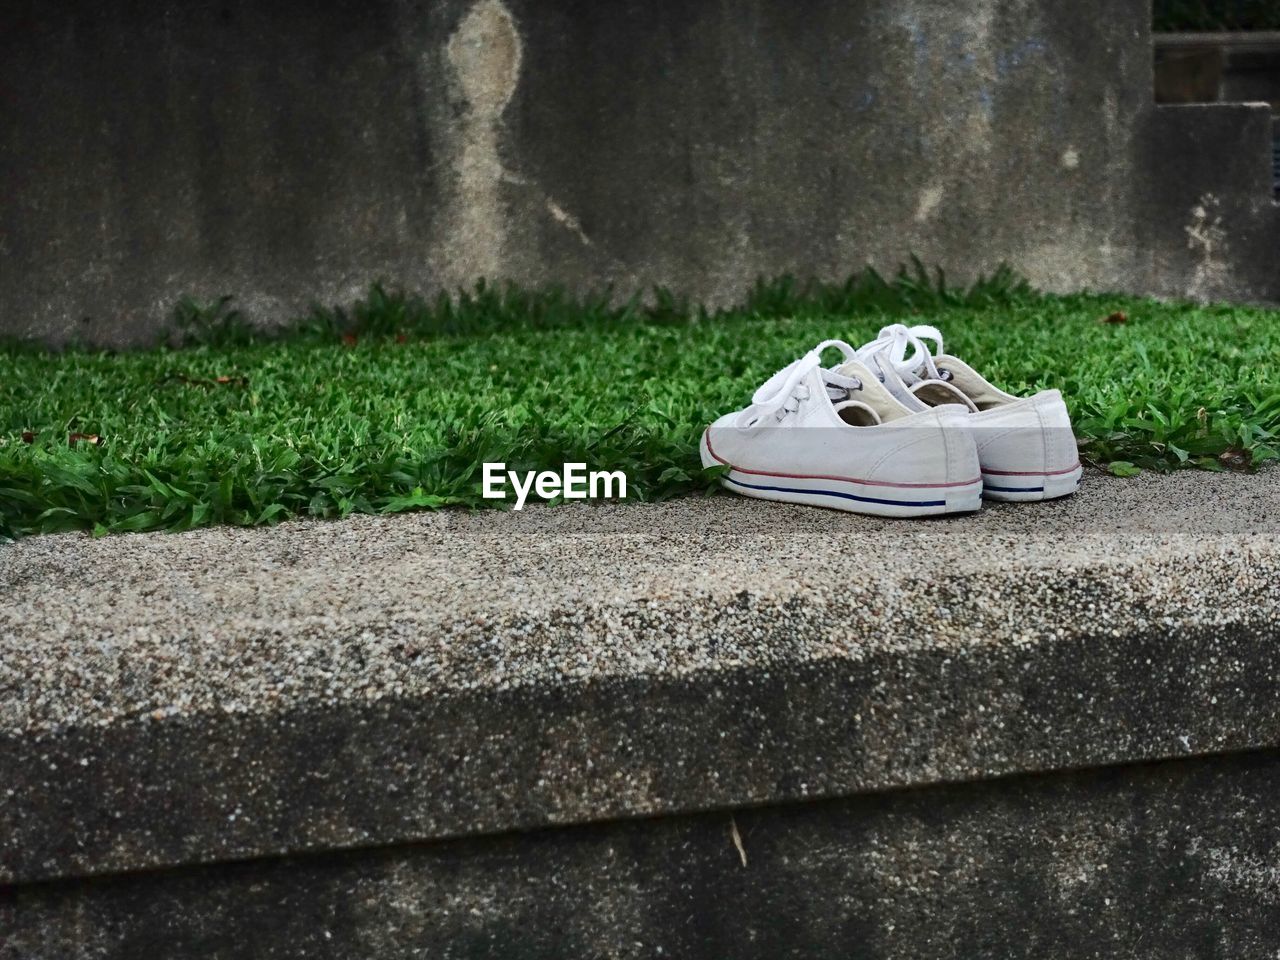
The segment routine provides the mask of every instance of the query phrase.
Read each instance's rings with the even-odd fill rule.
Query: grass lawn
[[[716,415],[743,405],[763,379],[825,337],[843,337],[857,345],[893,319],[940,325],[949,347],[1013,393],[1057,386],[1065,393],[1086,460],[1121,473],[1183,466],[1248,468],[1280,454],[1280,311],[1170,304],[1113,296],[1047,297],[1030,292],[1006,275],[959,293],[907,274],[890,283],[865,274],[843,286],[805,287],[785,282],[758,287],[740,308],[711,316],[662,297],[651,307],[496,290],[429,302],[375,292],[350,311],[318,311],[275,338],[253,337],[224,309],[184,305],[179,314],[191,346],[114,354],[80,349],[57,353],[15,344],[0,347],[0,535],[83,528],[101,532],[271,522],[289,518],[481,504],[481,463],[502,460],[513,470],[556,468],[568,460],[627,473],[632,498],[659,499],[710,487],[696,454],[699,432]],[[1119,311],[1125,322],[1100,322]]]

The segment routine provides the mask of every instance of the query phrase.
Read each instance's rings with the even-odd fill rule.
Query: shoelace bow
[[[832,339],[824,341],[795,361],[777,372],[756,390],[752,398],[752,409],[756,416],[772,412],[778,415],[779,420],[787,412],[794,412],[798,406],[798,399],[805,399],[807,393],[797,398],[797,387],[801,386],[801,380],[814,369],[821,367],[821,357],[824,351],[833,347],[838,348],[844,356],[845,362],[857,358],[857,351],[845,341]],[[825,379],[838,381],[840,385],[859,385],[856,379],[843,377],[824,371]]]
[[[943,337],[936,327],[925,325],[907,326],[903,324],[892,324],[881,329],[876,340],[867,343],[856,352],[857,359],[866,362],[882,354],[898,375],[909,382],[922,379],[941,379],[940,374],[934,362],[934,355],[943,353]],[[936,351],[932,351],[924,344],[925,339],[937,343]]]
[[[940,374],[934,362],[934,353],[923,342],[929,339],[937,344],[936,354],[942,354],[943,340],[941,332],[931,325],[907,326],[903,324],[892,324],[880,329],[877,339],[856,350],[843,340],[825,340],[792,363],[776,372],[757,389],[752,397],[752,411],[756,417],[771,412],[780,417],[797,409],[799,400],[807,398],[807,393],[797,395],[797,389],[805,376],[816,368],[821,368],[821,355],[831,347],[839,349],[846,361],[856,360],[865,362],[883,355],[897,373],[909,382],[925,379],[941,379]],[[845,377],[824,369],[823,376],[828,386],[840,389],[862,386],[856,378]]]

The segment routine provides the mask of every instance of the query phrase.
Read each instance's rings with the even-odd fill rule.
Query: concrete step
[[[1221,103],[1267,103],[1273,115],[1272,164],[1273,194],[1280,199],[1280,31],[1197,33],[1157,33],[1153,35],[1155,71],[1155,101],[1162,104]]]
[[[1280,471],[1247,476],[1187,473],[1122,480],[1091,474],[1079,496],[1043,505],[993,505],[974,516],[905,523],[717,496],[656,505],[570,506],[511,513],[440,513],[97,539],[76,535],[28,539],[0,552],[0,885],[433,840],[455,836],[839,797],[897,788],[1276,747],[1280,742]]]
[[[1280,31],[1257,31],[1251,32],[1195,33],[1157,33],[1153,35],[1155,61],[1157,102],[1270,102],[1275,112],[1280,113]]]

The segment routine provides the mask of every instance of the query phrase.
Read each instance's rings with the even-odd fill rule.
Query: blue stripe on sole
[[[796,494],[821,495],[841,498],[854,501],[886,505],[910,507],[945,506],[946,500],[920,501],[904,501],[867,497],[863,497],[831,490],[803,489],[758,485],[744,483],[726,475],[722,479],[741,487],[772,492],[782,492]]]

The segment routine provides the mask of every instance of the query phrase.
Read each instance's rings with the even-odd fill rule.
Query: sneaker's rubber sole
[[[717,456],[708,446],[708,434],[704,432],[700,445],[702,463],[706,467],[721,465],[729,466],[729,470],[721,479],[722,485],[733,492],[760,499],[809,505],[872,515],[903,518],[970,512],[980,509],[983,486],[981,478],[946,484],[888,484],[843,477],[788,474],[739,469]]]
[[[1075,467],[1053,472],[1026,472],[983,470],[983,495],[987,500],[1023,502],[1041,501],[1067,496],[1078,491],[1082,474],[1082,466],[1077,463]]]

